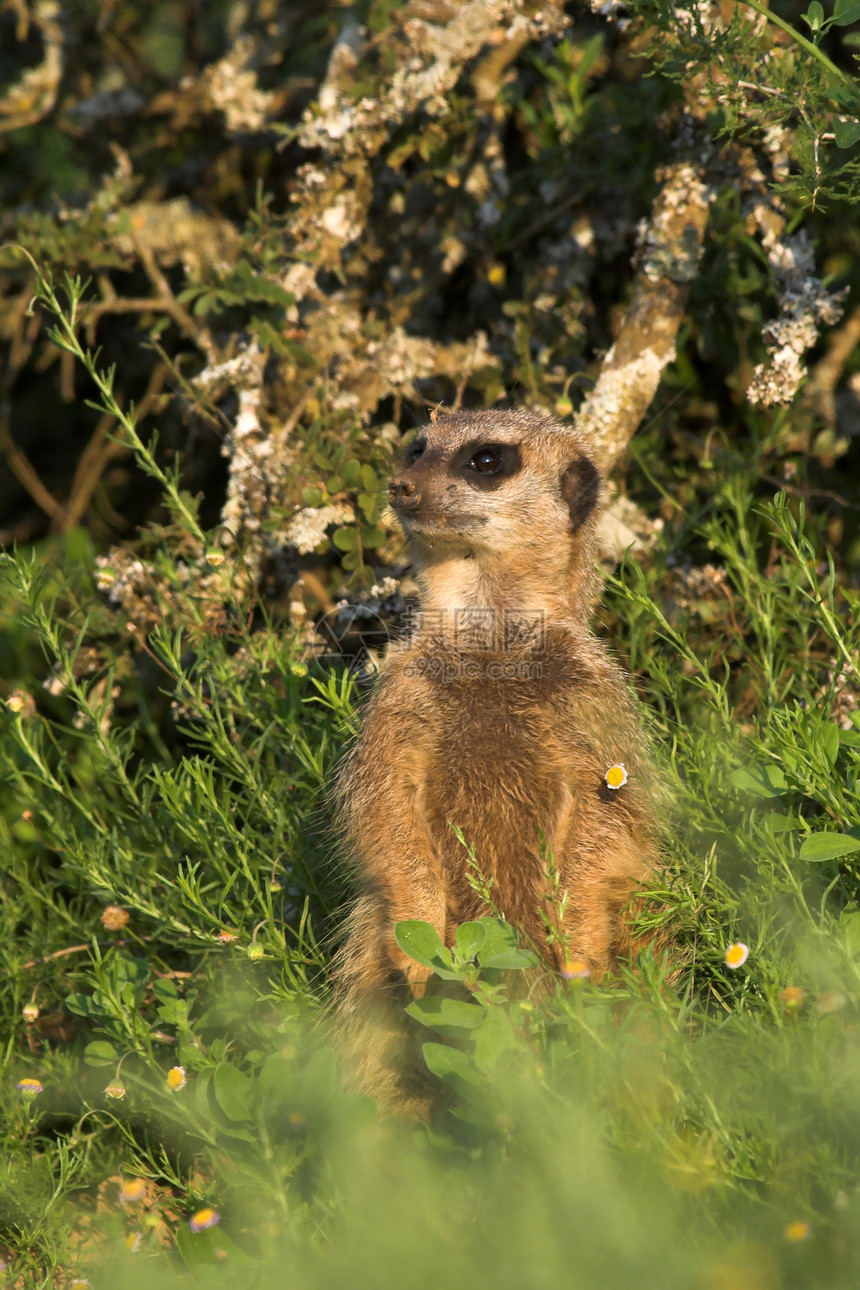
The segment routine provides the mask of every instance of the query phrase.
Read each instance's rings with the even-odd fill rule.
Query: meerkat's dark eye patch
[[[482,489],[495,489],[505,480],[518,473],[522,465],[519,447],[515,444],[498,444],[476,441],[466,445],[457,452],[451,463],[450,473],[464,476],[470,484]]]
[[[591,460],[584,456],[579,456],[572,461],[563,472],[560,480],[562,497],[569,510],[572,531],[576,531],[589,517],[597,504],[600,493],[600,474]]]

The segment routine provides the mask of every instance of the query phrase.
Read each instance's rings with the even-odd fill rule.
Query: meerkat
[[[401,920],[426,920],[449,946],[459,924],[489,913],[470,878],[469,854],[453,829],[458,826],[482,873],[491,880],[493,905],[539,953],[547,971],[559,973],[566,957],[579,959],[597,976],[636,947],[624,912],[658,858],[656,814],[649,789],[644,739],[622,672],[588,626],[595,597],[595,533],[603,480],[580,436],[569,427],[520,410],[444,414],[417,434],[390,486],[389,498],[407,536],[421,600],[413,633],[391,651],[365,712],[360,736],[342,764],[336,784],[337,812],[360,886],[334,974],[340,1032],[360,1087],[388,1105],[404,1100],[404,1038],[398,1027],[404,993],[419,995],[430,973],[399,950],[392,929]],[[547,855],[553,858],[564,899],[561,934],[548,939],[546,917]]]

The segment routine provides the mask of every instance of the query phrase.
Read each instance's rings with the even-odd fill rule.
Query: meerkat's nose
[[[415,509],[421,501],[421,493],[415,482],[405,477],[391,479],[389,487],[389,501],[392,507],[397,509],[410,510]]]

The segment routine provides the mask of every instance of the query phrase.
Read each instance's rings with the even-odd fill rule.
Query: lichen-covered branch
[[[826,352],[813,369],[804,392],[804,400],[831,431],[837,429],[837,411],[835,391],[850,356],[860,343],[860,305],[851,312],[840,328],[830,335]]]
[[[663,370],[675,357],[675,341],[692,281],[697,271],[710,202],[714,194],[702,168],[681,160],[662,172],[662,185],[642,241],[640,266],[630,302],[620,333],[604,360],[595,386],[579,410],[576,427],[591,440],[596,461],[607,474],[637,430],[656,393]]]
[[[0,135],[32,125],[44,118],[55,105],[63,72],[64,36],[60,20],[61,14],[60,5],[54,0],[37,0],[32,13],[22,15],[26,28],[30,18],[41,33],[44,46],[42,61],[38,65],[27,70],[19,80],[10,86],[0,98]]]

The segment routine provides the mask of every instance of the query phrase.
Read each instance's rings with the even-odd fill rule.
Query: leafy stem
[[[740,0],[743,4],[762,15],[770,22],[776,25],[816,58],[821,65],[834,77],[839,81],[855,90],[857,88],[855,80],[832,62],[820,47],[805,37],[794,27],[757,0]]]
[[[64,308],[58,296],[50,270],[42,268],[24,247],[17,248],[31,262],[36,278],[35,298],[55,316],[56,324],[48,330],[49,338],[60,348],[71,354],[80,361],[100,392],[100,402],[90,405],[113,416],[124,432],[124,441],[132,447],[143,469],[161,485],[174,515],[191,535],[205,547],[206,537],[179,486],[177,477],[164,471],[157,462],[152,447],[144,442],[138,433],[134,406],[131,402],[127,412],[122,409],[114,393],[115,365],[102,372],[97,366],[98,352],[83,348],[75,329],[79,319],[79,310],[87,284],[64,274],[63,287],[68,300],[68,309]]]

